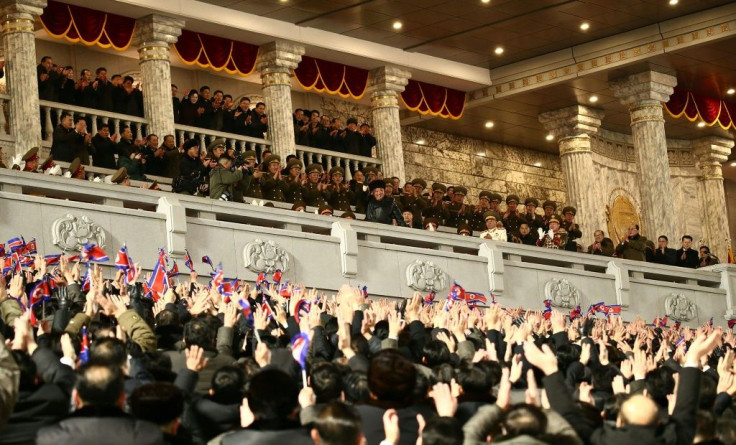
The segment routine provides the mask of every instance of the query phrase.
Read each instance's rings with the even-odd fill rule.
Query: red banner
[[[304,55],[300,64],[294,71],[296,80],[304,89],[333,94],[337,94],[344,98],[361,99],[365,93],[367,85],[369,71],[337,63],[314,58]]]
[[[405,106],[410,110],[419,112],[420,114],[438,116],[445,118],[458,119],[463,115],[466,98],[466,93],[461,91],[413,80],[410,80],[407,86],[400,96]]]
[[[64,38],[73,43],[81,42],[88,46],[97,45],[103,48],[113,48],[120,51],[126,50],[132,42],[136,23],[134,19],[91,9],[62,3],[52,0],[48,0],[48,4],[40,18],[41,23],[48,34],[56,38]]]
[[[671,116],[678,118],[684,115],[689,121],[693,122],[699,119],[707,125],[710,126],[717,124],[725,130],[736,127],[732,116],[736,116],[736,102],[709,97],[699,93],[694,93],[678,87],[675,87],[669,101],[665,104],[665,108]]]
[[[254,71],[259,51],[258,46],[215,36],[184,30],[174,46],[175,51],[184,63],[190,65],[197,65],[202,68],[210,68],[216,71],[224,70],[230,74],[238,74],[242,76],[248,76]]]

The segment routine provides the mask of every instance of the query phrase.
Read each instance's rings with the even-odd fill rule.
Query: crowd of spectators
[[[489,307],[477,308],[456,285],[446,299],[430,294],[395,300],[371,298],[367,290],[346,286],[330,296],[301,284],[280,283],[282,277],[261,277],[258,283],[237,282],[226,288],[216,275],[208,286],[194,272],[158,292],[140,283],[141,269],[137,264],[107,280],[97,264],[84,273],[63,255],[53,267],[40,254],[29,267],[0,277],[0,444],[237,444],[474,444],[487,443],[532,444],[736,444],[734,334],[708,323],[693,328],[657,318],[651,325],[639,318],[624,322],[621,316],[576,310],[567,315],[555,310],[536,311],[502,306],[491,299]]]

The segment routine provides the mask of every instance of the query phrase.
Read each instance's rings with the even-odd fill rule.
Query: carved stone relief
[[[694,302],[689,298],[682,294],[671,293],[665,300],[665,312],[666,316],[680,321],[689,321],[695,319],[697,315],[697,308]]]
[[[447,285],[447,274],[440,268],[431,261],[417,260],[407,266],[406,271],[406,277],[407,285],[413,289],[426,292],[438,291],[444,289]]]
[[[545,284],[545,297],[552,301],[552,306],[568,309],[574,308],[580,304],[581,300],[581,294],[579,290],[566,279],[552,279]]]
[[[264,272],[271,273],[278,269],[284,272],[289,269],[290,261],[290,255],[272,240],[263,241],[259,238],[246,244],[243,251],[245,267],[256,273]]]
[[[106,237],[104,229],[90,219],[86,216],[77,217],[71,214],[67,214],[55,220],[52,224],[52,243],[64,251],[81,251],[85,244],[93,243],[101,247],[105,246]]]

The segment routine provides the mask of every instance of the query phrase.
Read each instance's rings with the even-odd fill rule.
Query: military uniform
[[[503,197],[500,194],[496,193],[491,193],[490,196],[490,211],[494,211],[499,213],[500,215],[500,210],[499,206],[501,201],[503,201]]]
[[[300,175],[295,176],[288,175],[285,180],[286,185],[285,198],[285,202],[292,203],[303,201],[302,188]],[[292,168],[297,166],[301,168],[303,167],[302,162],[298,159],[291,159],[287,164],[287,170],[289,173]]]
[[[509,233],[513,236],[518,237],[520,236],[520,228],[521,224],[526,222],[526,220],[521,212],[519,212],[517,207],[518,214],[515,212],[508,211],[508,215],[503,218],[503,223],[508,233]],[[520,198],[516,195],[507,195],[506,201],[507,205],[513,201],[519,204]]]
[[[542,228],[546,231],[549,227],[549,220],[550,220],[552,216],[557,216],[553,213],[556,212],[557,206],[556,202],[548,200],[543,203],[543,208],[546,212],[547,207],[552,208],[552,215],[548,216],[546,214],[542,216],[543,225],[544,224]]]
[[[530,228],[530,232],[536,233],[538,228],[545,228],[545,223],[541,215],[539,215],[535,212],[529,213],[528,207],[523,215],[526,221]],[[525,207],[529,205],[533,205],[536,209],[539,205],[538,199],[533,198],[527,198],[525,201]]]
[[[561,228],[565,230],[568,235],[565,250],[576,252],[577,250],[577,243],[575,240],[582,237],[582,233],[579,228],[579,225],[573,222],[562,221],[561,224]],[[562,211],[563,215],[569,212],[571,212],[575,217],[576,213],[576,209],[571,206],[567,206]]]
[[[487,225],[489,221],[493,221],[493,226],[490,228],[486,228],[479,236],[480,238],[485,239],[489,239],[495,241],[501,241],[506,242],[508,238],[507,232],[505,228],[499,228],[495,227],[495,223],[501,218],[498,212],[492,211],[488,211],[483,215]]]
[[[446,225],[446,220],[448,216],[445,206],[446,203],[441,199],[437,201],[428,201],[426,207],[422,211],[422,217],[426,218],[431,217],[436,219],[440,225]],[[440,183],[434,183],[432,186],[432,191],[442,192],[443,197],[446,192],[446,186]]]
[[[281,179],[276,179],[267,169],[262,179],[261,188],[263,192],[263,198],[272,201],[286,202],[286,195],[287,185],[285,181]],[[280,156],[271,154],[265,161],[266,167],[273,163],[280,164]]]
[[[306,205],[311,206],[318,207],[327,203],[325,199],[323,191],[318,189],[319,182],[314,182],[308,181],[302,188],[302,196]],[[311,172],[316,171],[321,174],[323,171],[322,165],[314,163],[307,166],[307,175]]]
[[[462,224],[467,224],[468,220],[472,213],[472,206],[470,205],[453,202],[445,206],[448,214],[446,221],[446,226],[458,228]],[[467,194],[467,188],[460,186],[455,187],[454,193],[466,196]]]
[[[324,194],[329,205],[334,209],[341,211],[347,211],[351,210],[350,206],[353,199],[353,192],[343,184],[336,185],[334,183],[329,185]],[[344,169],[341,167],[333,167],[329,173],[330,179],[336,174],[342,175],[344,179]]]
[[[473,231],[470,225],[468,224],[462,224],[458,227],[457,234],[463,236],[468,236],[472,237],[473,235]]]
[[[234,194],[234,185],[243,178],[243,173],[240,169],[232,171],[219,164],[210,171],[210,198],[228,201],[232,201]]]
[[[490,208],[486,208],[480,205],[474,207],[472,214],[470,215],[468,223],[473,230],[478,232],[486,230],[485,213],[492,210]],[[487,191],[483,191],[479,193],[479,204],[484,200],[486,200],[490,203],[493,196],[491,192]]]
[[[567,232],[561,228],[557,228],[559,229],[551,234],[550,235],[549,230],[543,232],[541,237],[536,242],[537,246],[555,249],[564,249],[567,243]],[[548,223],[553,220],[559,223],[561,220],[559,216],[555,215],[551,215],[548,219]]]

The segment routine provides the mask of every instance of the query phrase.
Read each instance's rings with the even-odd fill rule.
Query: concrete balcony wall
[[[595,302],[624,305],[623,316],[626,321],[642,315],[647,321],[666,314],[666,300],[675,293],[692,303],[697,310],[684,324],[694,326],[712,319],[722,326],[731,315],[736,286],[736,265],[717,265],[707,269],[693,270],[503,243],[498,243],[441,232],[430,232],[288,211],[283,209],[222,202],[207,199],[0,169],[0,240],[23,234],[27,240],[35,236],[42,254],[57,253],[60,249],[54,243],[52,230],[57,219],[70,215],[77,218],[85,216],[105,232],[104,250],[112,258],[123,243],[127,244],[131,256],[148,270],[152,268],[158,248],[164,247],[179,263],[180,270],[186,271],[182,259],[185,247],[190,253],[204,283],[209,269],[198,260],[208,254],[215,263],[223,261],[225,276],[253,281],[259,270],[246,268],[246,246],[258,240],[272,243],[288,255],[289,263],[284,274],[286,279],[333,293],[343,284],[365,285],[373,297],[409,297],[414,290],[409,286],[411,277],[420,277],[422,273],[410,273],[410,267],[419,264],[433,277],[444,276],[444,282],[434,281],[438,300],[444,299],[452,282],[457,281],[469,291],[495,293],[500,304],[541,310],[543,299],[556,296],[547,292],[557,279],[576,290],[582,310]],[[66,233],[85,240],[86,227]],[[106,277],[114,274],[112,261],[106,264]],[[418,285],[426,296],[426,286],[420,281]],[[559,295],[572,296],[563,289]]]

